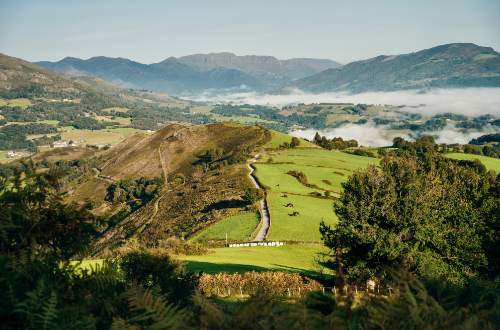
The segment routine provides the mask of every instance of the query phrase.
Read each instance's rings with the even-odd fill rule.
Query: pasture
[[[226,237],[226,232],[228,240],[235,241],[244,241],[251,240],[252,233],[254,232],[259,222],[259,216],[254,212],[245,212],[221,220],[203,230],[194,236],[191,240],[201,242],[211,240],[224,240]]]
[[[270,151],[263,157],[261,162],[255,164],[257,177],[267,190],[267,197],[271,218],[271,226],[268,236],[270,240],[320,241],[319,224],[322,220],[331,225],[335,225],[337,218],[333,210],[334,197],[339,195],[342,189],[341,184],[356,170],[364,169],[370,164],[377,164],[379,159],[353,155],[337,151],[330,151],[318,148],[296,148]],[[307,185],[287,173],[290,171],[299,171],[305,174],[307,181]],[[325,193],[330,195],[325,197]]]
[[[480,161],[489,170],[493,170],[497,173],[500,173],[500,159],[479,155],[470,154],[464,153],[447,153],[449,154],[445,154],[445,156],[453,159],[462,160],[472,160],[476,159]]]
[[[0,106],[10,106],[14,107],[16,106],[18,107],[25,108],[33,103],[28,99],[27,98],[7,99],[0,98]]]
[[[317,275],[323,273],[329,273],[318,262],[324,259],[328,250],[322,245],[295,244],[278,247],[252,247],[230,248],[219,248],[211,249],[212,253],[205,255],[178,256],[179,259],[184,261],[187,270],[194,272],[200,272],[215,273],[224,272],[233,273],[251,271],[284,271],[297,272],[309,275]]]
[[[281,145],[286,142],[290,143],[292,137],[290,135],[280,132],[272,130],[270,130],[271,134],[271,140],[267,142],[264,146],[264,148],[271,149],[278,149],[280,145]],[[300,138],[301,142],[300,147],[305,148],[319,148],[314,144],[310,142]]]
[[[62,139],[67,140],[72,140],[79,144],[109,144],[113,145],[119,143],[124,139],[138,132],[145,132],[142,130],[131,128],[112,128],[100,130],[96,130],[76,129],[72,127],[63,127],[61,130]]]

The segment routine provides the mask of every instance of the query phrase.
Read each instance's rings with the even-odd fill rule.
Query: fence
[[[361,296],[389,296],[389,297],[398,292],[398,290],[390,287],[377,287],[373,290],[365,287],[330,287],[323,286],[318,289],[317,288],[299,287],[288,287],[281,291],[274,291],[270,292],[267,290],[262,290],[259,288],[252,289],[242,286],[217,286],[210,290],[201,292],[207,296],[228,297],[246,297],[255,294],[260,291],[284,297],[295,298],[299,298],[311,292],[316,292],[324,294],[330,294],[336,297]]]
[[[285,242],[277,241],[265,241],[261,242],[257,242],[237,243],[230,243],[226,245],[229,247],[247,247],[266,246],[281,246],[285,245]]]

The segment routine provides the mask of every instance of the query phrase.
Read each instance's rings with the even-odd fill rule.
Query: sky
[[[158,62],[168,57],[200,53],[228,51],[241,55],[272,55],[282,59],[296,57],[327,58],[346,63],[383,54],[387,55],[405,53],[453,42],[470,42],[500,50],[500,0],[393,0],[309,1],[255,0],[250,1],[230,0],[145,0],[141,1],[95,0],[78,1],[48,0],[0,0],[0,52],[31,61],[48,60],[59,60],[67,56],[86,58],[94,56],[124,57],[144,63]]]

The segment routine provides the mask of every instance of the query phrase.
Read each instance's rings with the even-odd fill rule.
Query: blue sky
[[[479,0],[359,1],[337,1],[253,0],[249,1],[227,0],[191,0],[137,1],[99,0],[73,1],[51,0],[44,1],[0,0],[0,52],[29,60],[58,60],[66,56],[86,58],[99,55],[128,58],[146,63],[161,61],[167,57],[209,52],[230,51],[240,55],[248,54],[273,55],[279,58],[303,57],[329,58],[345,63],[378,55],[404,53],[452,42],[472,42],[500,50],[500,0]]]

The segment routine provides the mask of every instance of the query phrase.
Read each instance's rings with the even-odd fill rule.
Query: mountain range
[[[489,47],[483,47],[470,43],[455,43],[435,47],[408,54],[388,56],[382,55],[366,60],[353,62],[337,68],[328,69],[317,74],[293,82],[290,86],[311,92],[346,91],[352,92],[381,91],[420,88],[427,88],[438,87],[442,88],[453,87],[500,87],[500,54]]]
[[[69,57],[57,62],[49,62],[45,61],[35,63],[48,69],[71,75],[89,75],[101,78],[124,87],[154,90],[174,95],[197,92],[213,89],[217,90],[238,89],[256,90],[260,91],[279,88],[290,81],[308,76],[341,65],[331,60],[302,58],[285,60],[279,60],[271,56],[239,56],[227,53],[197,54],[177,58],[170,57],[159,63],[145,64],[122,58],[96,57],[85,60]]]
[[[125,87],[163,92],[173,95],[181,95],[212,91],[218,92],[236,91],[283,92],[295,88],[309,92],[345,91],[352,92],[401,90],[406,89],[462,87],[500,87],[500,54],[490,47],[484,47],[469,43],[453,43],[402,55],[382,55],[369,59],[343,65],[331,60],[303,58],[280,60],[270,56],[239,56],[229,53],[198,54],[175,58],[170,57],[161,62],[152,64],[144,64],[122,58],[96,57],[85,60],[69,57],[57,62],[41,62],[35,63],[48,69],[72,75],[87,75],[94,76]]]

